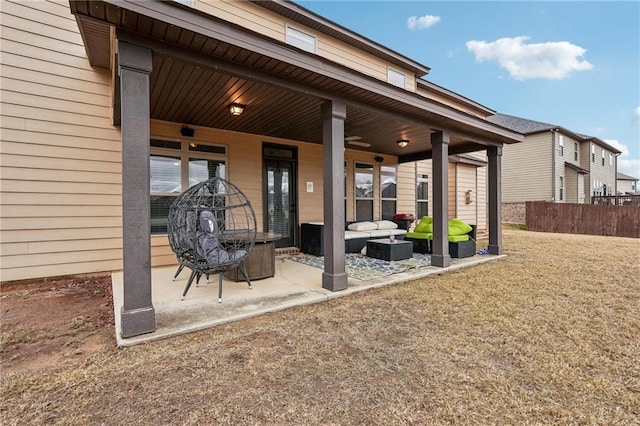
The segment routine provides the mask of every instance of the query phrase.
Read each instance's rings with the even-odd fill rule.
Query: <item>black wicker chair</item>
[[[249,255],[255,243],[256,233],[256,220],[254,211],[246,196],[233,184],[221,178],[216,177],[195,185],[178,196],[171,206],[168,217],[168,237],[171,248],[176,255],[180,265],[174,278],[186,267],[192,271],[182,296],[183,301],[194,280],[198,283],[202,275],[208,276],[217,273],[219,276],[219,290],[218,301],[222,302],[222,272],[238,266],[251,289],[251,283],[244,262]]]

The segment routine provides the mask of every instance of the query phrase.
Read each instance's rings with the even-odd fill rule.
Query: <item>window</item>
[[[175,141],[152,139],[150,143],[150,194],[151,216],[151,234],[167,233],[167,217],[171,204],[179,194],[195,184],[216,176],[224,178],[226,173],[225,165],[226,147],[204,144],[193,141]]]
[[[595,162],[595,146],[593,143],[591,146],[591,150],[592,162]]]
[[[194,4],[195,0],[174,0],[175,2],[183,4],[190,7],[194,7]]]
[[[374,195],[373,191],[374,169],[373,165],[362,163],[355,163],[355,204],[356,210],[355,219],[356,221],[373,220],[373,211]]]
[[[613,166],[613,154],[611,153],[609,153],[609,166]]]
[[[563,201],[563,189],[564,180],[562,176],[560,176],[559,179],[559,200],[562,201]]]
[[[605,151],[606,150],[602,149],[602,166],[606,165],[605,164]]]
[[[317,42],[315,37],[302,31],[296,29],[286,25],[286,43],[299,48],[302,50],[312,53],[316,53],[316,46]]]
[[[564,152],[564,139],[563,135],[558,135],[558,154],[561,156],[563,156]]]
[[[578,143],[574,143],[574,160],[577,161],[578,161]]]
[[[381,166],[381,183],[380,187],[381,193],[381,209],[382,215],[381,219],[391,220],[396,212],[397,196],[397,168],[394,166]]]
[[[424,216],[428,216],[428,174],[417,174],[416,185],[416,219],[422,218]]]
[[[404,89],[406,88],[406,78],[405,74],[402,73],[394,70],[390,68],[388,68],[388,82],[394,85]]]

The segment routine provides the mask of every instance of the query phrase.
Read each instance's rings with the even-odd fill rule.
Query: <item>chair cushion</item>
[[[427,216],[423,216],[418,223],[414,229],[413,232],[418,233],[432,233],[433,231],[433,221],[432,217]]]
[[[456,236],[465,235],[469,233],[473,228],[469,225],[457,218],[453,218],[448,223],[448,234],[451,236]]]
[[[405,238],[420,239],[432,239],[434,234],[430,233],[429,233],[409,232],[405,235],[407,237]]]

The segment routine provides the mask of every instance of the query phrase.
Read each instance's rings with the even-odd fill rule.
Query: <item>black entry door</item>
[[[264,157],[264,171],[265,175],[263,181],[265,186],[263,190],[265,195],[264,210],[265,221],[264,226],[265,231],[280,234],[281,238],[275,242],[276,247],[291,247],[295,245],[295,232],[297,221],[297,204],[295,184],[295,167],[294,152],[290,150],[265,148]],[[290,158],[273,158],[276,154],[290,155]]]

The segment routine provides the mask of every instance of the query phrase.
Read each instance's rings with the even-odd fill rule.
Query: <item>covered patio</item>
[[[327,298],[339,291],[346,294],[359,286],[348,278],[345,268],[344,154],[346,137],[356,135],[371,142],[366,151],[395,157],[401,163],[431,158],[433,162],[433,207],[434,229],[432,265],[438,272],[453,266],[448,250],[447,224],[448,214],[448,155],[482,151],[488,155],[488,198],[489,252],[494,255],[502,254],[500,203],[502,145],[522,141],[522,135],[488,122],[483,118],[381,80],[204,12],[175,2],[89,1],[70,0],[70,4],[80,29],[91,65],[112,70],[114,125],[121,127],[122,143],[123,266],[120,290],[122,295],[115,303],[119,338],[133,339],[166,326],[159,308],[166,305],[155,295],[162,292],[151,267],[149,166],[151,122],[157,120],[322,145],[322,216],[324,223],[324,270],[318,275],[317,290],[309,290],[314,297]],[[428,68],[330,22],[292,2],[251,2],[288,20],[314,29],[421,77],[428,73]],[[235,102],[247,105],[247,114],[238,120],[228,114],[228,105]],[[411,140],[410,146],[399,147],[397,140]]]
[[[183,301],[181,295],[189,274],[184,271],[175,281],[171,280],[177,268],[171,266],[152,268],[153,303],[156,319],[156,328],[154,332],[124,339],[118,331],[121,326],[117,308],[123,304],[124,285],[122,272],[113,273],[112,278],[116,324],[116,338],[118,346],[130,346],[177,335],[303,305],[320,303],[366,290],[399,284],[436,274],[470,267],[502,258],[505,255],[480,255],[456,260],[446,268],[430,266],[412,268],[400,273],[391,274],[368,280],[348,278],[348,288],[336,293],[322,287],[322,269],[292,260],[291,256],[281,255],[276,257],[276,272],[274,277],[253,281],[251,290],[244,281],[235,282],[223,279],[223,303],[217,303],[218,279],[213,275],[208,283],[203,279],[198,286],[193,285]]]

